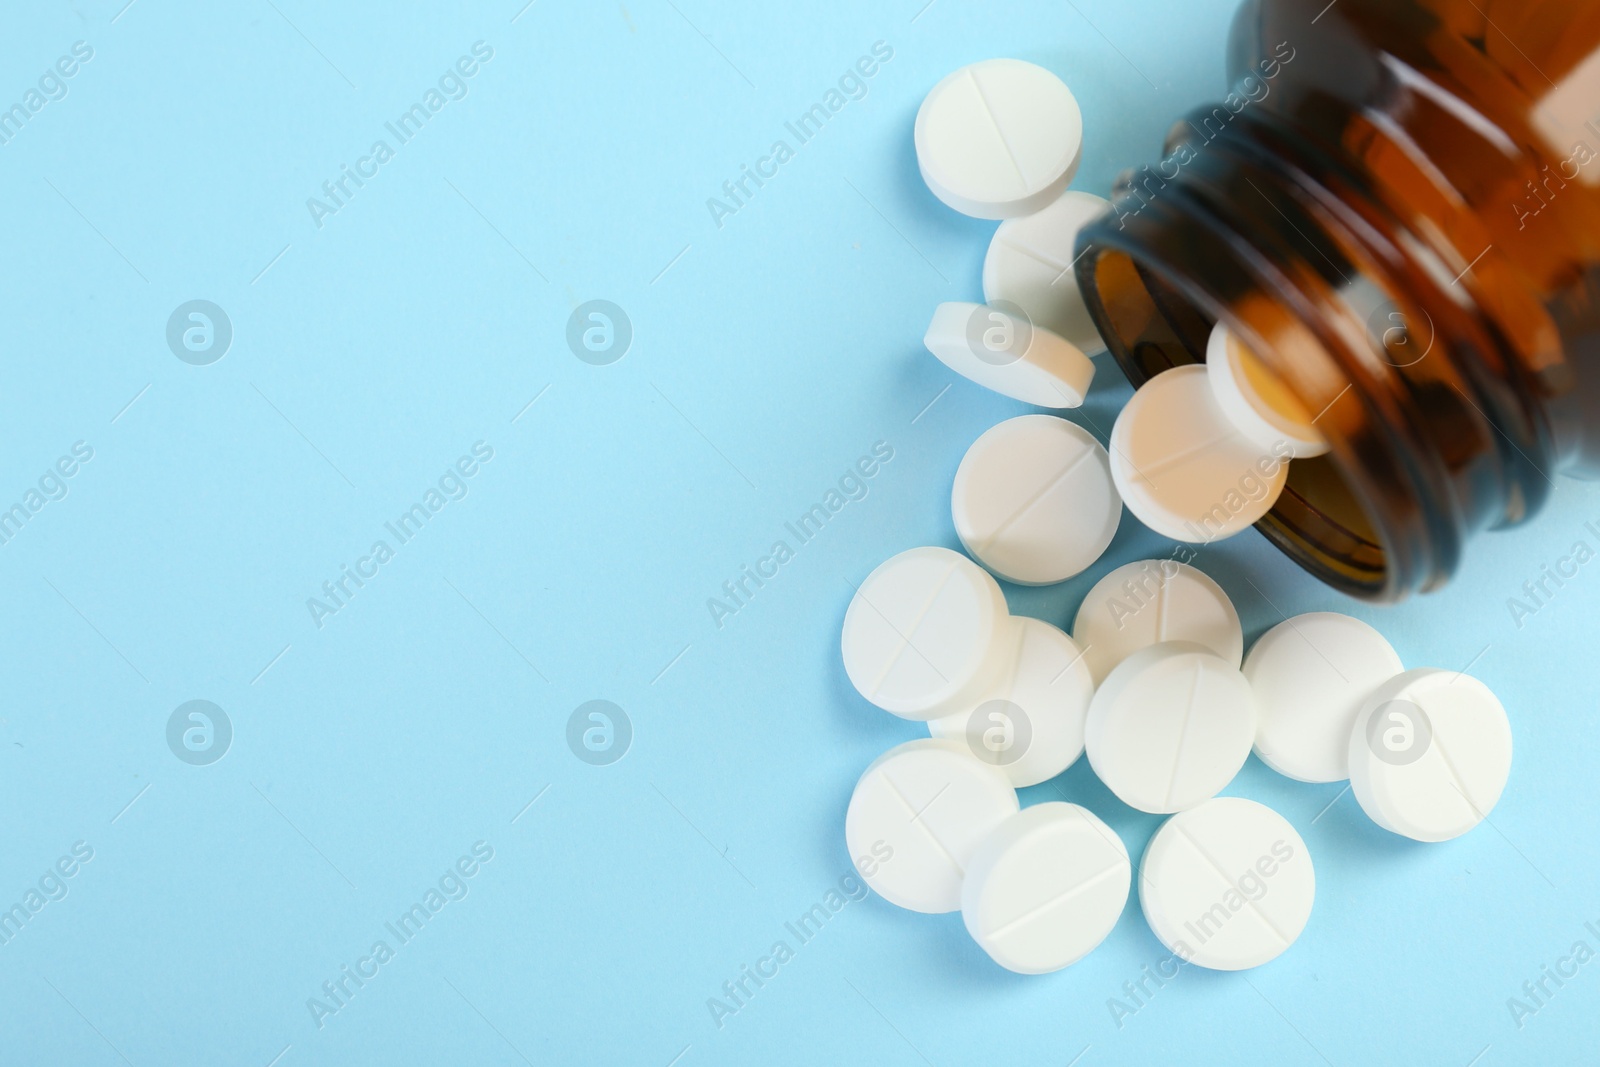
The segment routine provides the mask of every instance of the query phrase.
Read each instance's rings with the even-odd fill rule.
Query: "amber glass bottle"
[[[1111,213],[1081,234],[1077,277],[1110,349],[1135,386],[1171,366],[1203,360],[1212,323],[1222,319],[1310,413],[1333,446],[1329,456],[1292,463],[1289,488],[1259,529],[1301,564],[1339,589],[1372,599],[1397,600],[1448,581],[1471,534],[1527,520],[1553,492],[1558,474],[1600,478],[1600,2],[1579,0],[1248,0],[1234,23],[1228,59],[1231,94],[1175,125],[1161,161],[1127,175]]]

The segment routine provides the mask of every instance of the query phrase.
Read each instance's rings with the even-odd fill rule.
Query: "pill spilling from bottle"
[[[1082,601],[1070,634],[1043,620],[1012,616],[997,580],[1047,586],[1093,571],[1118,531],[1124,505],[1145,527],[1184,543],[1208,543],[1244,532],[1275,506],[1294,462],[1329,450],[1315,415],[1280,385],[1260,358],[1218,323],[1202,363],[1153,376],[1123,408],[1105,445],[1068,418],[1032,413],[1002,422],[974,441],[955,474],[950,509],[962,552],[917,546],[886,561],[858,584],[845,616],[841,647],[847,677],[865,700],[903,719],[926,723],[929,737],[895,746],[866,768],[848,804],[845,838],[852,856],[893,854],[861,875],[884,900],[918,912],[961,912],[969,934],[998,965],[1025,975],[1057,971],[1079,961],[1111,934],[1137,882],[1140,908],[1153,933],[1178,956],[1201,967],[1236,971],[1270,962],[1307,929],[1315,894],[1314,864],[1305,841],[1285,817],[1250,799],[1222,796],[1252,754],[1284,777],[1310,783],[1348,782],[1358,804],[1379,828],[1423,843],[1450,840],[1484,822],[1505,788],[1513,750],[1507,712],[1486,684],[1458,672],[1407,668],[1386,638],[1366,622],[1328,611],[1285,618],[1249,648],[1229,593],[1196,567],[1173,558],[1127,564],[1101,576]],[[1072,272],[1076,235],[1109,204],[1067,188],[1082,156],[1082,118],[1070,91],[1053,73],[1017,60],[990,60],[955,72],[936,85],[917,114],[914,139],[921,174],[938,200],[973,217],[1001,220],[983,268],[983,303],[945,302],[934,311],[924,344],[943,365],[977,385],[1058,412],[1081,406],[1095,376],[1094,354],[1105,350]],[[1021,807],[1016,789],[1053,779],[1082,758],[1121,804],[1166,816],[1135,870],[1125,844],[1100,815],[1072,802]]]

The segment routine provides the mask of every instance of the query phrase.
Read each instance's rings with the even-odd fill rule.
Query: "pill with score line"
[[[1337,782],[1349,778],[1349,738],[1366,698],[1405,669],[1398,655],[1383,634],[1356,618],[1332,612],[1316,612],[1287,619],[1264,634],[1252,648],[1242,667],[1256,697],[1259,716],[1254,751],[1265,764],[1292,779],[1315,783]]]
[[[1003,772],[974,758],[961,742],[928,738],[908,742],[890,750],[868,766],[855,787],[846,814],[846,843],[851,856],[888,855],[872,868],[858,868],[869,887],[893,904],[914,911],[938,914],[960,909],[962,883],[973,854],[1001,823],[1019,810],[1018,796]]]
[[[1497,696],[1480,680],[1458,672],[1424,667],[1393,678],[1369,697],[1354,725],[1348,745],[1351,788],[1361,807],[1377,824],[1397,834],[1428,843],[1453,839],[1478,826],[1498,803],[1509,776],[1512,759],[1512,737],[1507,713]]]
[[[1291,453],[1287,444],[1264,449],[1236,428],[1215,401],[1205,365],[1186,365],[1162,372],[1137,390],[1117,418],[1111,437],[1112,472],[1125,504],[1141,522],[1159,534],[1187,543],[1210,543],[1236,535],[1264,517],[1276,503],[1286,484]]]
[[[962,916],[970,935],[996,963],[1018,974],[1041,974],[1057,971],[1076,963],[1104,941],[1116,924],[1131,890],[1131,864],[1125,845],[1111,828],[1087,809],[1072,803],[1049,802],[1032,806],[1001,823],[975,853],[962,887]]]
[[[1239,670],[1201,646],[1174,641],[1138,651],[1115,668],[1094,696],[1086,723],[1086,753],[1097,776],[1124,804],[1149,813],[1172,813],[1192,808],[1215,796],[1233,780],[1249,756],[1257,728],[1253,693]]]
[[[1086,596],[1076,616],[1073,632],[1098,685],[1125,658],[1143,648],[1169,641],[1197,642],[1236,668],[1240,663],[1245,643],[1240,618],[1229,596],[1213,579],[1195,567],[1172,558],[1134,562],[1115,569],[1099,581]]]
[[[1315,871],[1305,842],[1283,816],[1263,805],[1240,797],[1216,798],[1165,822],[1149,843],[1139,869],[1140,906],[1150,926],[1162,943],[1188,962],[1209,969],[1233,971],[1259,966],[1281,955],[1304,932],[1315,900]]]
[[[1004,596],[993,577],[959,552],[939,547],[920,547],[898,554],[874,569],[858,586],[846,612],[841,640],[842,657],[847,676],[862,696],[879,707],[901,717],[921,721],[951,713],[982,695],[994,680],[1004,623],[1010,618]]]
[[[971,555],[1000,577],[1022,585],[1047,585],[1062,582],[1084,571],[1103,555],[1119,528],[1123,506],[1112,481],[1107,452],[1087,430],[1067,420],[1047,415],[1024,415],[993,426],[970,447],[957,470],[952,493],[952,515],[958,536]]]
[[[1058,76],[1032,63],[1011,59],[991,59],[960,68],[937,83],[921,104],[914,123],[914,142],[919,168],[928,187],[943,203],[966,215],[986,219],[1002,219],[1028,215],[1045,207],[1063,193],[1076,171],[1081,157],[1083,129],[1081,112],[1072,93]]]

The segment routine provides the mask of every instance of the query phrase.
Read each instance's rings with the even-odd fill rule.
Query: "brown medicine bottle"
[[[1448,581],[1473,533],[1527,520],[1553,492],[1558,474],[1600,478],[1600,2],[1582,0],[1248,0],[1234,22],[1228,58],[1229,96],[1176,124],[1160,161],[1126,176],[1113,211],[1081,234],[1077,278],[1111,351],[1135,385],[1172,366],[1202,360],[1213,322],[1223,320],[1316,419],[1333,452],[1292,463],[1288,490],[1258,528],[1302,565],[1339,589],[1374,600],[1397,600]]]

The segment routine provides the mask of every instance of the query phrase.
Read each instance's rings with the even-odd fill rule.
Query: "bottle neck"
[[[1397,212],[1393,184],[1380,189],[1366,169],[1297,137],[1279,116],[1247,107],[1197,112],[1178,129],[1161,164],[1136,171],[1110,214],[1083,233],[1076,275],[1111,352],[1136,386],[1168,367],[1202,361],[1213,322],[1224,321],[1310,411],[1332,447],[1328,456],[1293,462],[1288,489],[1259,529],[1292,557],[1336,588],[1370,599],[1394,601],[1441,585],[1457,570],[1465,541],[1478,530],[1521,521],[1548,497],[1556,447],[1524,360],[1503,324],[1533,298],[1489,241],[1467,249],[1469,234],[1427,225],[1428,216]]]

